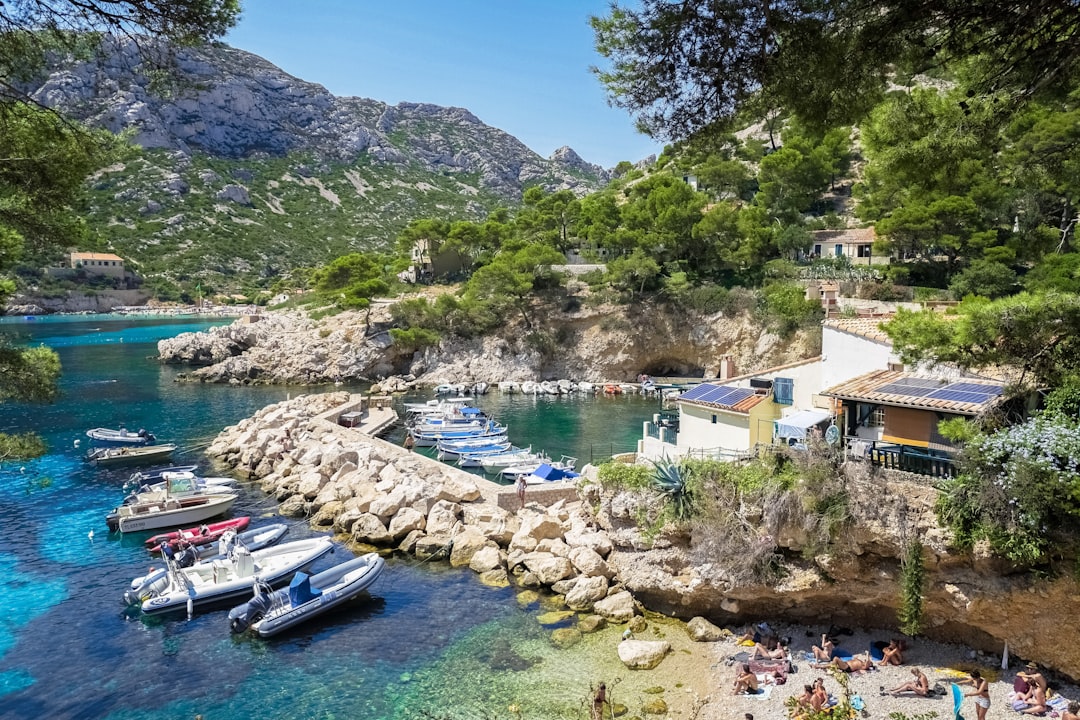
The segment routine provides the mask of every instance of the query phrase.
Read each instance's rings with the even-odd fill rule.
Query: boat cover
[[[809,429],[829,419],[832,414],[823,410],[803,410],[774,422],[774,437],[779,438],[791,438],[801,440],[805,439]]]
[[[320,596],[322,591],[317,588],[312,588],[310,584],[310,576],[303,572],[297,572],[290,583],[289,592],[291,605],[295,607],[310,601]]]
[[[531,474],[546,481],[554,481],[579,477],[577,473],[563,469],[553,467],[551,464],[543,463]]]
[[[465,416],[478,416],[482,414],[482,412],[480,409],[472,407],[460,407],[460,413]]]

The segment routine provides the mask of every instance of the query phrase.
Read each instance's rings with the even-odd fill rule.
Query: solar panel
[[[895,385],[908,386],[914,388],[941,388],[944,384],[942,380],[931,378],[901,378],[892,383]]]
[[[932,388],[930,387],[910,386],[899,383],[892,383],[877,389],[873,392],[899,395],[907,397],[924,397],[936,391],[940,386]]]
[[[986,402],[992,397],[996,396],[989,393],[978,393],[953,390],[949,388],[941,389],[926,397],[929,399],[980,404]]]
[[[999,386],[977,383],[957,382],[949,385],[946,389],[951,390],[992,395],[996,396],[1002,394],[1003,388]]]
[[[713,386],[710,391],[699,398],[699,401],[715,403],[717,399],[723,397],[729,392],[729,388],[722,386]]]
[[[702,383],[688,390],[679,397],[680,400],[698,400],[703,395],[710,391],[715,390],[717,386],[707,383]]]

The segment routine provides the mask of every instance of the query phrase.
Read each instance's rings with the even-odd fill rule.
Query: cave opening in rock
[[[670,378],[704,378],[705,368],[696,364],[676,358],[661,358],[647,363],[639,372],[653,377]]]

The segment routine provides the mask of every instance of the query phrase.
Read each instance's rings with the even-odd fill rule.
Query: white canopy
[[[831,413],[824,410],[802,410],[774,422],[774,437],[787,439],[792,438],[801,440],[805,439],[809,429],[831,418]]]

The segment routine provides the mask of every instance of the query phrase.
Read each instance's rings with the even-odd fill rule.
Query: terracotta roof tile
[[[828,319],[823,322],[824,326],[840,331],[866,338],[879,343],[891,346],[892,342],[886,333],[879,328],[881,324],[889,320],[894,316],[890,315],[885,317],[863,318],[840,318]]]

